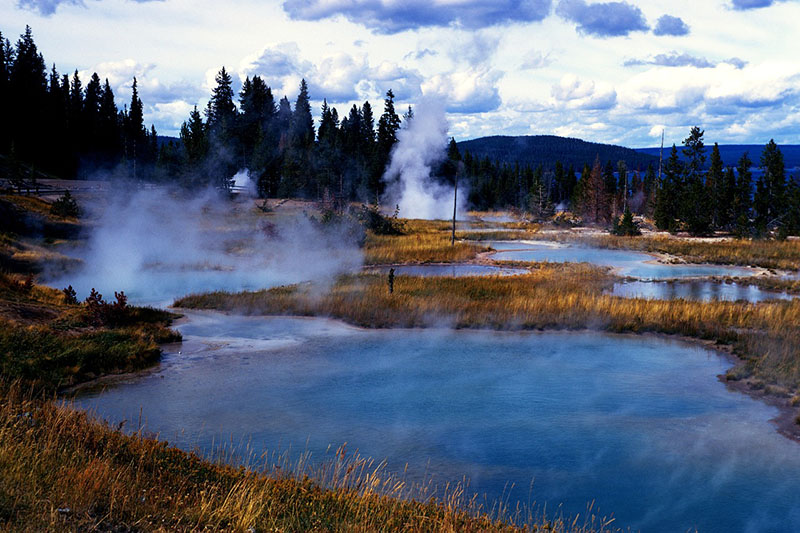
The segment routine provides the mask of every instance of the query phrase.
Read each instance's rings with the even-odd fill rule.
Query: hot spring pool
[[[196,447],[207,453],[219,441],[248,442],[252,449],[310,451],[322,461],[327,448],[347,442],[348,450],[388,461],[388,469],[401,472],[408,463],[408,478],[419,481],[430,475],[437,484],[471,478],[470,489],[494,499],[506,495],[510,503],[536,501],[552,512],[561,503],[566,514],[583,513],[591,500],[601,515],[614,513],[616,526],[653,531],[800,531],[800,446],[779,435],[769,421],[778,411],[726,388],[715,377],[731,365],[712,351],[665,338],[587,333],[501,333],[481,331],[363,330],[320,319],[250,318],[193,312],[180,328],[185,338],[182,354],[168,353],[156,371],[77,398],[76,404],[116,423],[126,418],[134,427],[141,413],[146,429],[185,449]]]

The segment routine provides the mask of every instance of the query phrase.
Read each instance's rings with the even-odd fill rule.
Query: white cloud
[[[442,97],[448,111],[456,113],[482,113],[495,110],[500,106],[501,102],[497,84],[503,74],[498,71],[485,68],[471,68],[469,69],[436,75],[422,82],[422,90],[424,95]]]
[[[603,83],[596,84],[593,80],[583,81],[573,74],[568,74],[563,77],[558,84],[552,85],[551,94],[556,102],[567,107],[591,110],[600,109],[608,109],[615,106],[617,99],[616,92],[611,84]]]
[[[401,2],[394,0],[314,0],[294,7],[332,8],[332,19],[291,18],[283,8],[283,0],[230,0],[222,10],[216,0],[174,0],[141,4],[128,0],[86,0],[83,8],[63,2],[30,0],[23,10],[17,0],[0,4],[3,35],[14,42],[27,23],[32,23],[36,41],[49,67],[54,61],[61,72],[80,71],[85,84],[92,71],[110,79],[120,105],[130,102],[130,79],[136,74],[146,110],[160,132],[173,128],[181,109],[196,102],[202,110],[220,66],[227,65],[237,84],[241,75],[261,73],[278,98],[286,94],[293,99],[301,78],[306,76],[314,100],[356,99],[340,104],[371,101],[379,114],[384,91],[393,88],[401,110],[417,101],[424,90],[448,96],[454,133],[461,137],[495,134],[553,133],[558,127],[569,127],[596,141],[619,141],[638,146],[653,143],[652,127],[662,124],[677,135],[694,123],[708,128],[708,139],[761,142],[766,134],[800,143],[800,99],[795,37],[800,1],[770,2],[771,8],[741,10],[729,9],[732,0],[718,2],[634,0],[619,2],[600,0],[571,1],[568,20],[547,9],[550,14],[531,23],[513,15],[526,6],[526,1],[444,0]],[[658,37],[644,27],[656,28],[665,12],[679,18],[692,30],[688,36],[674,36],[675,28]],[[367,13],[390,13],[392,27],[368,29],[359,6]],[[613,4],[616,18],[598,19],[596,5]],[[40,16],[36,6],[59,6],[51,16]],[[623,67],[620,57],[640,62],[635,67]],[[405,25],[409,31],[383,34]],[[604,130],[594,130],[592,124],[604,124]],[[410,5],[416,13],[402,14]],[[598,41],[597,36],[618,35]]]
[[[153,105],[148,114],[149,121],[158,123],[165,132],[159,131],[159,134],[166,134],[175,135],[180,129],[183,122],[187,120],[190,113],[195,105],[182,100],[177,100],[172,102],[158,103]]]
[[[541,69],[549,66],[554,62],[550,52],[545,53],[540,50],[533,49],[523,56],[523,60],[520,66],[521,69]]]

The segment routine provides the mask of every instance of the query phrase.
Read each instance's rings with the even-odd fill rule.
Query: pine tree
[[[657,227],[662,230],[675,231],[678,227],[678,219],[680,206],[679,202],[682,195],[682,189],[681,176],[683,172],[676,145],[673,144],[669,157],[664,167],[663,175],[657,191],[654,212],[653,216]]]
[[[797,177],[787,180],[785,195],[785,213],[784,218],[778,232],[778,238],[783,239],[792,235],[800,235],[800,184]]]
[[[374,117],[371,105],[369,101],[365,101],[361,108],[361,129],[363,142],[362,149],[367,156],[371,154],[374,142],[375,142],[375,129]]]
[[[276,116],[276,131],[279,141],[279,150],[281,153],[288,148],[290,127],[292,120],[292,113],[291,105],[287,97],[285,96],[279,101],[278,110]]]
[[[710,158],[710,167],[707,175],[705,184],[709,201],[709,208],[711,212],[712,226],[716,228],[723,226],[723,221],[724,217],[721,212],[725,208],[724,199],[725,193],[723,172],[724,174],[724,165],[720,153],[718,143],[715,143]]]
[[[381,178],[389,161],[390,154],[393,147],[397,141],[397,131],[399,130],[401,122],[400,118],[395,111],[394,102],[394,95],[391,89],[386,92],[386,97],[384,101],[384,111],[379,120],[377,131],[377,142],[375,154],[373,160],[373,165],[369,187],[371,195],[379,196],[383,193],[383,188]]]
[[[703,178],[705,159],[705,149],[703,141],[704,132],[698,127],[692,127],[689,136],[683,142],[684,146],[683,153],[686,161],[683,167],[684,172],[683,185],[683,193],[680,197],[679,215],[685,222],[691,235],[704,235],[710,231],[712,223],[712,212],[709,200],[709,194],[705,187]]]
[[[632,211],[626,206],[621,220],[615,219],[613,227],[611,231],[612,234],[620,236],[637,236],[642,234],[638,226],[633,219]]]
[[[67,115],[67,108],[69,87],[66,87],[67,94],[66,98],[61,85],[61,77],[54,64],[49,76],[47,99],[46,117],[42,130],[43,151],[51,156],[51,163],[42,162],[44,168],[63,176],[69,176],[74,158],[71,152],[72,144],[68,130]]]
[[[133,162],[132,173],[137,178],[141,177],[141,173],[138,169],[137,163],[143,160],[143,156],[147,153],[147,139],[143,116],[143,104],[138,94],[138,82],[134,76],[132,84],[132,92],[130,105],[124,121],[125,151],[127,160]]]
[[[682,151],[686,161],[684,165],[684,170],[685,176],[689,179],[702,176],[704,166],[706,157],[705,154],[705,148],[703,140],[704,131],[696,126],[691,128],[689,136],[683,141],[684,147]]]
[[[331,109],[328,105],[326,99],[323,99],[323,102],[321,110],[321,119],[318,132],[318,139],[320,143],[324,143],[333,144],[336,140],[338,124],[334,124],[333,115]]]
[[[343,139],[343,148],[346,154],[353,156],[361,155],[363,134],[362,119],[362,112],[355,103],[350,109],[348,116],[342,122],[341,127]]]
[[[111,165],[116,164],[119,160],[121,156],[122,146],[122,141],[121,124],[120,124],[113,91],[107,79],[106,79],[103,86],[100,100],[99,111],[99,115],[98,134],[100,142],[100,151],[103,155],[106,164]]]
[[[305,79],[302,78],[291,122],[291,142],[292,146],[300,150],[308,150],[313,144],[315,136],[314,127],[309,98],[308,87]]]
[[[720,228],[730,230],[737,218],[735,210],[735,201],[737,192],[736,175],[733,166],[728,166],[725,172],[718,197],[718,207],[717,211],[718,217],[718,225]]]
[[[751,171],[752,163],[746,151],[741,157],[738,163],[737,172],[737,176],[736,193],[734,201],[734,216],[735,232],[737,236],[742,237],[748,236],[752,233],[751,228],[752,192],[752,175]]]
[[[260,76],[254,76],[252,82],[248,76],[243,84],[240,94],[240,114],[238,122],[239,140],[246,157],[252,157],[256,145],[261,138],[266,138],[268,143],[277,143],[274,131],[275,104],[271,89],[266,85]]]
[[[754,203],[756,214],[755,224],[760,233],[764,233],[770,229],[780,225],[785,213],[785,195],[786,181],[783,155],[772,138],[764,149],[761,156],[761,166],[764,173],[757,181]]]
[[[189,121],[183,123],[180,135],[189,166],[197,169],[204,161],[209,149],[206,128],[201,115],[196,105],[190,115]]]
[[[7,39],[3,38],[2,32],[0,32],[0,125],[5,125],[10,124],[9,109],[10,100],[9,87],[9,81],[12,58],[7,52],[10,48],[10,44]],[[10,146],[10,132],[8,127],[0,127],[0,154],[6,153]]]
[[[216,87],[212,90],[212,94],[207,109],[207,122],[209,130],[214,134],[226,139],[231,134],[234,127],[237,113],[235,105],[233,101],[234,95],[232,87],[232,79],[223,66],[215,77]]]
[[[607,189],[608,185],[604,171],[598,156],[596,159],[593,166],[587,177],[581,179],[585,182],[582,187],[582,197],[581,213],[584,221],[597,224],[607,224],[611,217],[610,208]]]
[[[10,141],[14,143],[17,157],[22,161],[37,162],[42,159],[41,148],[39,142],[40,130],[46,119],[45,115],[47,108],[47,79],[45,63],[34,42],[31,28],[27,25],[25,33],[21,36],[16,45],[9,75],[9,123],[15,125],[11,128],[11,137]]]
[[[96,150],[100,112],[100,108],[102,96],[102,88],[101,81],[97,73],[93,73],[86,87],[83,110],[84,112],[84,122],[89,139],[89,143],[92,150]]]

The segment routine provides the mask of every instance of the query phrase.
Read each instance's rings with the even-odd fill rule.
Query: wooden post
[[[454,246],[455,242],[456,219],[457,203],[457,185],[458,177],[457,172],[454,178],[454,204],[452,225],[451,246]]]

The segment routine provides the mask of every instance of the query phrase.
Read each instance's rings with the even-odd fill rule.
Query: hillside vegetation
[[[620,146],[589,142],[578,139],[547,135],[535,136],[491,136],[458,142],[458,148],[463,152],[468,152],[476,159],[488,158],[494,162],[535,166],[541,165],[548,170],[554,170],[557,161],[566,166],[573,166],[578,169],[598,158],[602,161],[611,161],[615,164],[619,161],[625,161],[627,168],[645,170],[650,163],[658,164],[658,157]]]

